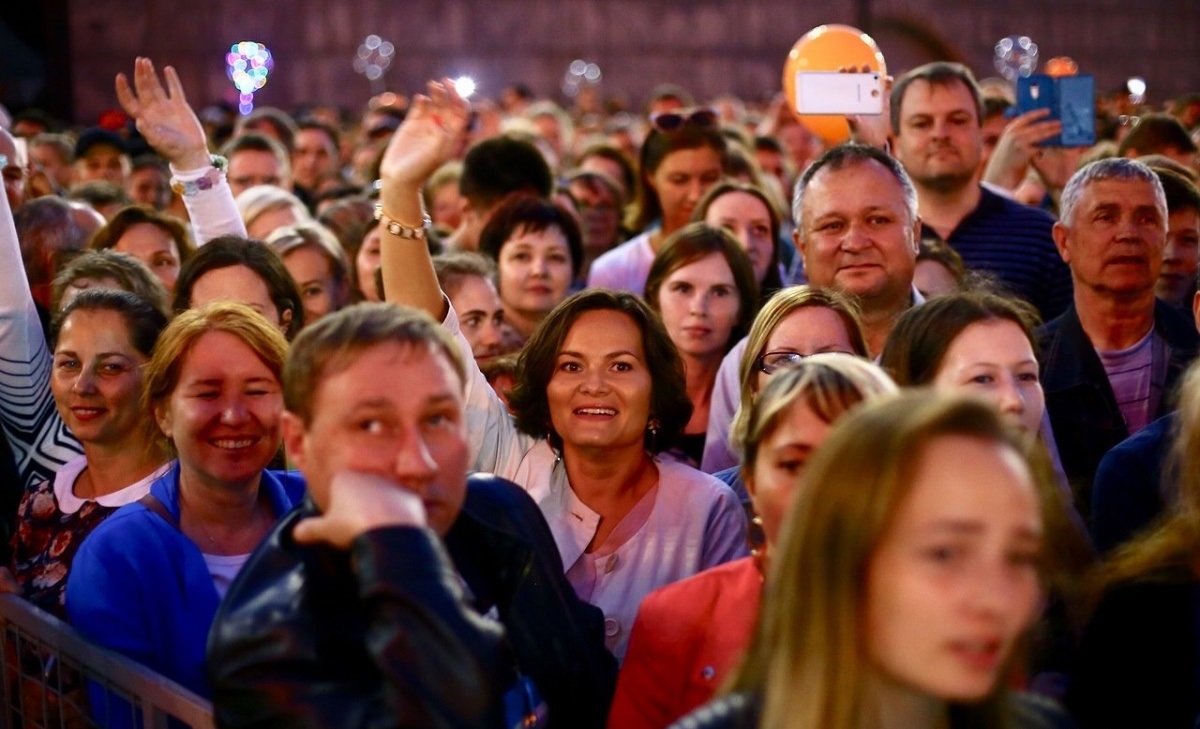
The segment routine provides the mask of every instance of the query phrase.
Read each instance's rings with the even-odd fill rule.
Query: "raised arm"
[[[422,184],[437,168],[452,156],[461,136],[465,132],[469,115],[469,106],[456,92],[451,81],[445,78],[441,83],[429,82],[427,95],[418,95],[408,115],[387,146],[381,164],[381,207],[382,269],[385,294],[388,301],[421,309],[440,321],[446,316],[445,300],[438,283],[424,238],[410,237],[412,231],[423,231],[425,215],[420,194]]]
[[[13,216],[6,196],[0,194],[0,420],[14,456],[22,490],[51,477],[61,465],[83,451],[74,437],[64,426],[55,407],[49,385],[52,357],[26,276]]]
[[[182,199],[188,211],[197,245],[225,234],[245,236],[246,230],[223,172],[213,167],[202,125],[186,98],[182,85],[174,68],[170,66],[164,68],[165,85],[160,80],[151,59],[140,57],[136,60],[132,84],[123,73],[116,76],[116,93],[121,106],[136,122],[137,128],[154,150],[169,162],[173,175],[172,183],[183,187]]]

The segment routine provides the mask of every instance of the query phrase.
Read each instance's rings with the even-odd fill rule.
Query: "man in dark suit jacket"
[[[1101,458],[1109,449],[1173,408],[1173,387],[1200,347],[1200,337],[1188,315],[1155,299],[1154,289],[1161,267],[1166,235],[1167,208],[1161,183],[1151,170],[1131,159],[1107,159],[1092,163],[1077,172],[1065,186],[1061,202],[1062,218],[1054,227],[1054,241],[1071,270],[1074,287],[1073,304],[1063,315],[1047,323],[1039,332],[1042,352],[1042,380],[1048,411],[1061,461],[1074,492],[1076,506],[1087,519],[1090,515],[1092,481]]]

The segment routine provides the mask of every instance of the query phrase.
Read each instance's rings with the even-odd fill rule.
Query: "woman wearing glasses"
[[[702,470],[712,473],[731,486],[748,507],[749,501],[740,477],[739,459],[730,446],[730,429],[736,429],[737,413],[748,413],[757,394],[776,370],[809,355],[824,352],[841,352],[867,358],[868,352],[857,305],[846,296],[832,289],[817,289],[802,285],[781,290],[765,304],[755,319],[746,340],[733,349],[734,354],[741,348],[737,371],[737,388],[728,388],[730,392],[740,392],[737,403],[723,403],[720,409],[714,400],[710,413]],[[726,365],[717,376],[724,377]]]
[[[716,113],[708,108],[660,113],[650,117],[653,128],[643,144],[640,155],[641,189],[634,226],[643,232],[595,260],[589,273],[587,286],[612,288],[640,293],[644,290],[649,270],[655,256],[669,236],[688,223],[701,198],[724,174],[722,164],[726,143],[718,127]]]
[[[703,453],[709,415],[709,405],[718,368],[731,347],[744,336],[757,310],[758,288],[750,258],[729,232],[700,223],[693,223],[681,229],[667,240],[651,266],[644,296],[651,308],[658,312],[684,364],[688,396],[692,403],[692,414],[677,444],[676,453],[690,465],[698,466]]]

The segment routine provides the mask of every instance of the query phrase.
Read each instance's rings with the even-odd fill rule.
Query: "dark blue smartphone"
[[[1038,144],[1044,147],[1066,147],[1089,146],[1095,144],[1094,76],[1088,75],[1054,77],[1041,75],[1017,78],[1017,113],[1021,114],[1045,107],[1051,111],[1050,119],[1062,121],[1061,134]]]

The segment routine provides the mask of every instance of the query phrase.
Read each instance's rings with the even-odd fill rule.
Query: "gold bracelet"
[[[385,228],[391,235],[402,238],[425,241],[433,221],[427,213],[423,213],[422,223],[420,227],[413,227],[402,224],[385,213],[381,203],[376,203],[374,219],[381,222]]]

